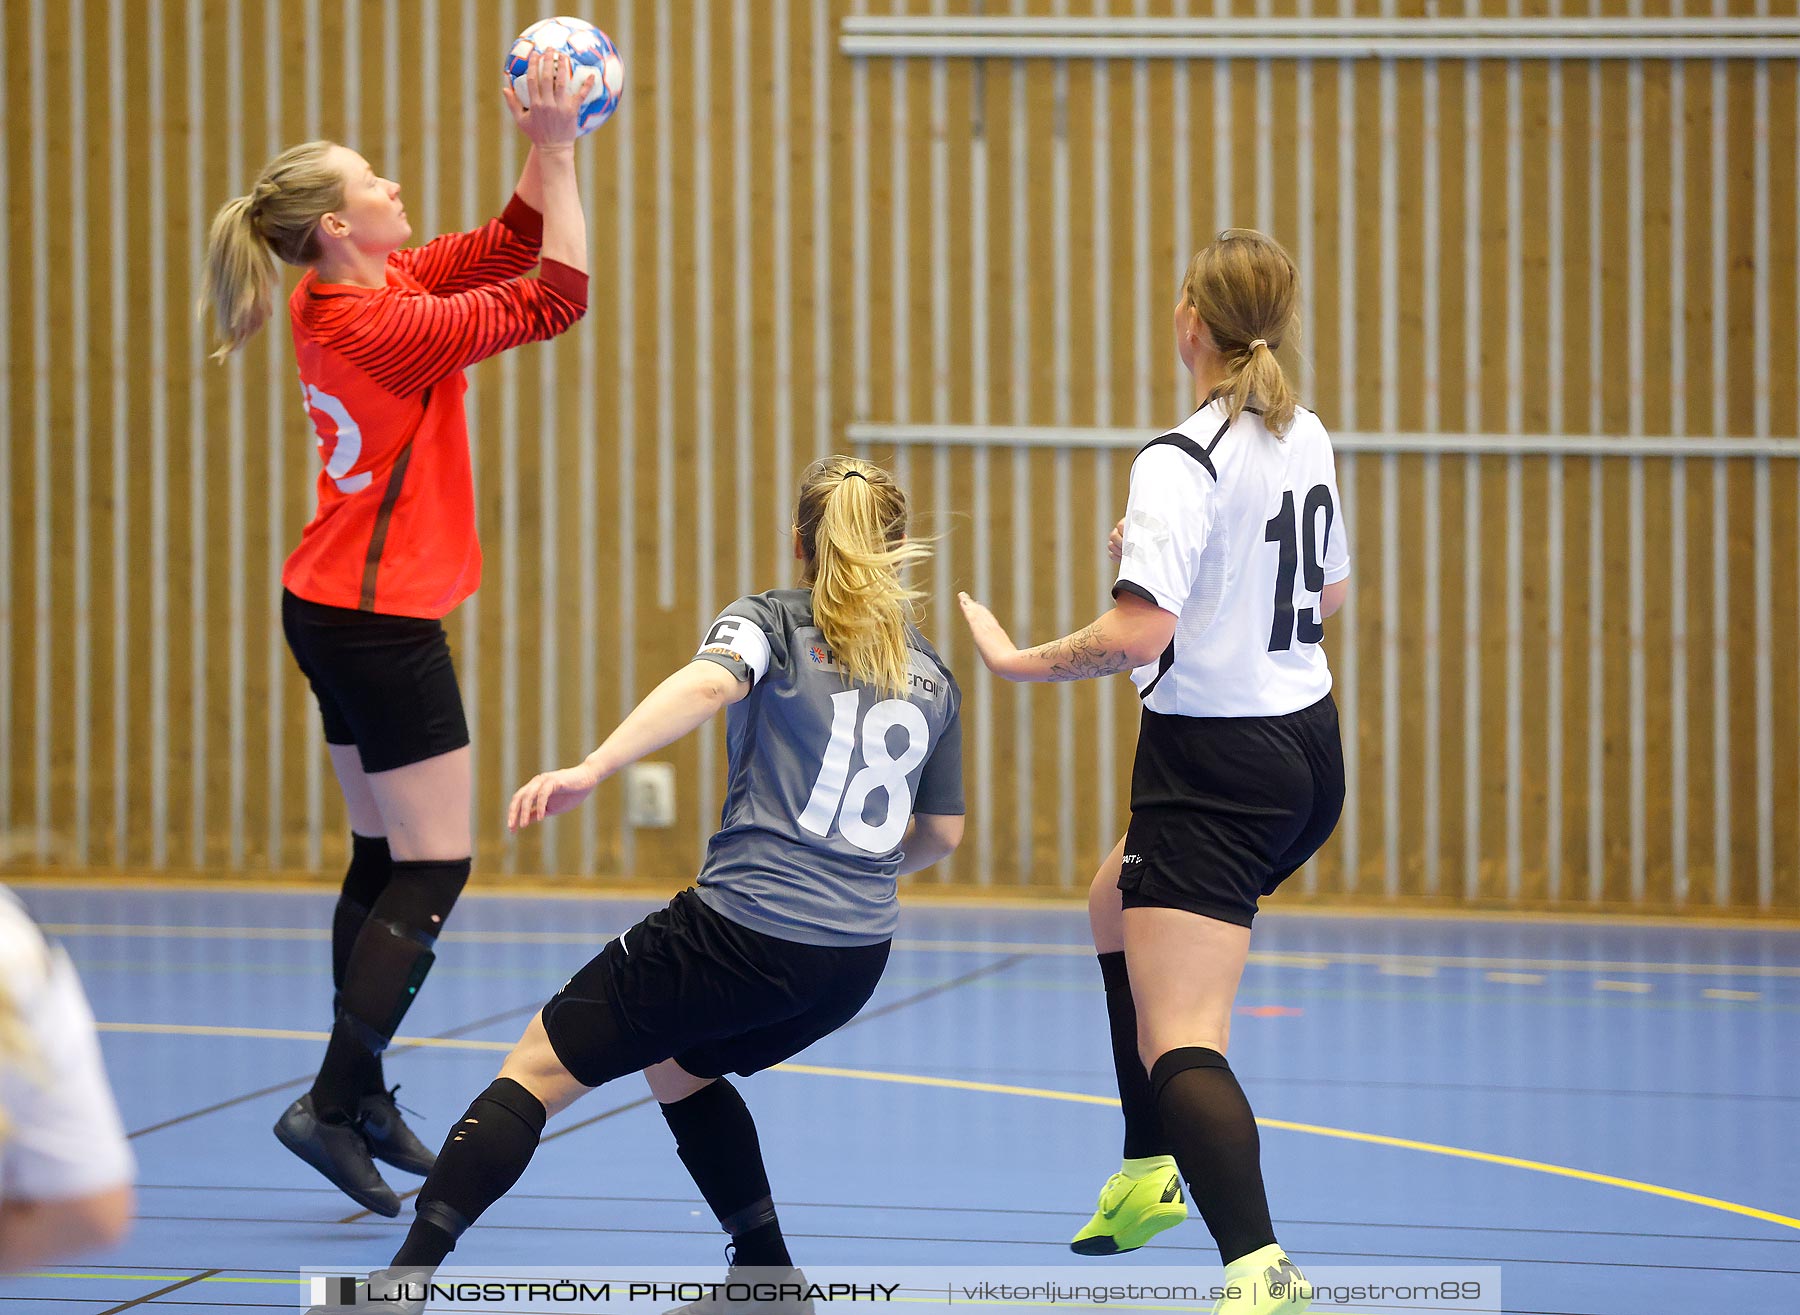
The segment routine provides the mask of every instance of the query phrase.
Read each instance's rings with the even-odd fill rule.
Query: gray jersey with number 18
[[[722,819],[697,880],[699,897],[718,913],[764,934],[805,944],[871,945],[891,938],[897,923],[896,872],[903,857],[901,844],[912,814],[963,814],[959,686],[928,641],[909,627],[910,689],[902,700],[849,681],[813,620],[811,590],[791,589],[745,597],[727,607],[710,629],[697,657],[720,663],[753,688],[728,710],[728,784]]]

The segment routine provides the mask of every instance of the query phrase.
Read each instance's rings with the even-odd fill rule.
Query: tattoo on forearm
[[[1062,682],[1108,676],[1131,670],[1134,665],[1126,652],[1107,648],[1103,643],[1100,622],[1095,622],[1077,633],[1029,651],[1032,656],[1042,658],[1050,663],[1049,681]]]

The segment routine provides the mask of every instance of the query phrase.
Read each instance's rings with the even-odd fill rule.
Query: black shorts
[[[1133,774],[1132,810],[1119,886],[1123,907],[1170,907],[1249,927],[1262,897],[1269,894],[1322,846],[1336,826],[1345,798],[1344,765],[1335,704],[1329,694],[1313,706],[1285,716],[1250,718],[1196,718],[1144,712]]]
[[[440,620],[379,614],[313,603],[284,590],[282,601],[283,630],[291,651],[318,700],[327,744],[357,747],[364,772],[378,773],[413,764],[468,745],[470,738],[446,633]]]
[[[592,1087],[671,1058],[695,1077],[715,1078],[732,1071],[746,1076],[788,1059],[849,1021],[870,998],[885,968],[890,942],[858,946],[818,946],[777,939],[742,926],[707,907],[691,887],[612,941],[553,997],[541,1012],[547,1036],[562,1065],[583,1085]]]

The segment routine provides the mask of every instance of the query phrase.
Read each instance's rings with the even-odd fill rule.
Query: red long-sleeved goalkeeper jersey
[[[283,569],[284,587],[315,603],[413,617],[441,618],[477,588],[482,572],[464,401],[465,367],[513,346],[553,337],[573,324],[587,308],[587,276],[557,261],[545,261],[537,279],[520,277],[538,261],[542,218],[515,196],[501,217],[472,232],[448,235],[390,256],[385,288],[323,284],[308,270],[289,302],[302,393],[317,433],[323,469],[317,482],[317,510]]]

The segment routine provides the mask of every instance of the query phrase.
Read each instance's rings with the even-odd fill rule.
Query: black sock
[[[399,1027],[435,959],[434,942],[469,875],[470,860],[393,862],[391,879],[366,918],[347,961],[336,1023],[311,1094],[316,1112],[328,1119],[346,1118],[381,1077],[377,1059]]]
[[[334,912],[332,930],[332,971],[334,990],[333,1005],[334,1015],[341,1006],[345,976],[354,944],[373,907],[389,883],[392,865],[391,854],[386,836],[365,836],[352,831],[351,840],[352,854]],[[385,1080],[379,1055],[374,1055],[365,1091],[385,1090]]]
[[[352,948],[370,912],[390,882],[392,866],[391,854],[386,836],[366,836],[352,832],[351,838],[352,852],[334,914],[332,933],[332,969],[334,989],[341,992]]]
[[[1124,1122],[1123,1158],[1136,1159],[1169,1154],[1171,1149],[1158,1120],[1156,1104],[1138,1049],[1137,1020],[1124,951],[1101,953],[1097,956],[1105,991],[1114,1065]]]
[[[678,1154],[734,1244],[734,1264],[749,1266],[793,1266],[775,1211],[754,1121],[742,1098],[730,1082],[721,1078],[682,1100],[659,1107],[677,1141]]]
[[[1150,1077],[1163,1127],[1167,1131],[1177,1163],[1226,1265],[1275,1241],[1260,1165],[1260,1140],[1251,1107],[1223,1055],[1206,1047],[1185,1047],[1169,1051],[1156,1060]]]
[[[733,1265],[743,1267],[793,1268],[793,1262],[771,1204],[770,1209],[771,1217],[765,1222],[733,1235]]]
[[[396,1268],[435,1268],[449,1255],[463,1232],[518,1181],[537,1148],[548,1115],[542,1103],[521,1085],[508,1078],[498,1078],[474,1102],[452,1130],[418,1196],[414,1223],[391,1265]]]

